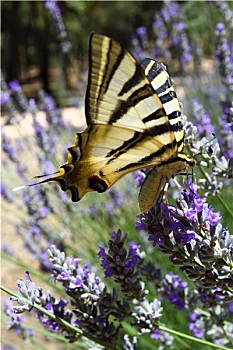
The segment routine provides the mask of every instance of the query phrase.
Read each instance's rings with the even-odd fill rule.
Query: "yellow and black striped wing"
[[[41,182],[55,182],[59,184],[62,190],[70,192],[73,201],[78,201],[89,191],[104,192],[124,175],[137,169],[153,167],[169,163],[176,158],[183,145],[183,133],[178,101],[168,74],[161,64],[149,59],[143,61],[141,67],[136,61],[133,56],[116,41],[106,36],[94,33],[90,36],[89,47],[89,68],[88,83],[85,101],[85,108],[87,127],[83,132],[77,134],[75,144],[68,149],[68,162],[62,166],[59,173]]]
[[[165,66],[155,60],[149,58],[145,58],[140,64],[144,70],[146,75],[150,81],[152,86],[154,90],[158,95],[163,105],[165,111],[168,118],[171,129],[174,133],[177,142],[178,148],[178,152],[181,152],[183,150],[184,142],[184,135],[182,117],[180,109],[180,105],[175,92],[172,80],[168,74]]]
[[[116,41],[108,37],[94,33],[90,36],[89,47],[89,71],[88,84],[85,102],[87,125],[97,124],[102,125],[102,124],[113,125],[143,133],[147,133],[155,136],[156,144],[161,143],[161,145],[168,144],[174,140],[174,136],[171,132],[171,127],[167,116],[160,98],[154,89],[150,81],[146,76],[144,69],[137,63],[133,56]]]

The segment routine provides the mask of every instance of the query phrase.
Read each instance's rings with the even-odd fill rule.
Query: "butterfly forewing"
[[[181,152],[183,149],[184,141],[183,143],[184,137],[182,117],[180,109],[180,105],[175,92],[172,81],[164,65],[160,63],[155,60],[149,58],[145,58],[140,64],[144,70],[146,75],[150,81],[155,91],[158,95],[162,103],[166,113],[168,117],[171,128],[175,135],[178,146],[178,152]]]
[[[108,124],[115,125],[144,133],[146,130],[154,136],[153,126],[163,126],[163,132],[168,132],[171,140],[169,121],[164,110],[162,103],[152,86],[144,71],[129,52],[122,47],[119,43],[112,39],[102,35],[96,34],[92,34],[89,41],[90,53],[89,61],[90,63],[88,84],[85,103],[86,111],[87,124]]]

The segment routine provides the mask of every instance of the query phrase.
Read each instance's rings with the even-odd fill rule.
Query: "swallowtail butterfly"
[[[83,132],[77,133],[75,144],[68,148],[68,158],[67,163],[61,166],[59,171],[51,177],[38,183],[54,182],[60,185],[61,189],[70,193],[73,202],[77,202],[89,191],[104,192],[123,176],[128,173],[143,168],[152,168],[147,175],[142,185],[139,196],[139,206],[142,212],[149,210],[162,194],[165,186],[171,177],[195,165],[195,161],[182,153],[184,142],[184,134],[179,103],[170,78],[164,65],[152,59],[146,58],[139,65],[131,54],[118,42],[104,35],[92,33],[89,40],[89,70],[88,83],[85,100],[85,110],[87,127]]]

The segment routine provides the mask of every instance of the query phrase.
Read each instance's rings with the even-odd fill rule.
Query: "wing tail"
[[[56,177],[56,173],[57,174],[61,173],[58,171],[50,174],[38,175],[28,178],[30,179],[27,180],[32,180],[41,178],[53,175],[55,175],[55,177],[50,177],[47,179],[40,181],[36,183],[24,185],[13,188],[12,191],[16,191],[21,190],[25,188],[34,186],[44,183],[55,181]]]

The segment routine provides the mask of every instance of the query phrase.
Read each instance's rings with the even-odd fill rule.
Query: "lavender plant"
[[[188,39],[185,20],[186,20],[186,15],[184,10],[177,1],[172,2],[168,1],[164,1],[164,4],[160,12],[155,14],[153,24],[153,30],[155,37],[155,42],[153,46],[150,46],[146,27],[141,27],[137,28],[136,33],[133,35],[132,42],[136,57],[138,60],[142,60],[145,56],[164,57],[164,58],[168,65],[174,65],[174,60],[178,58],[178,61],[180,73],[184,73],[187,69],[188,64],[193,61],[193,53],[192,55],[193,48],[189,39]]]
[[[93,203],[84,200],[74,208],[65,194],[55,187],[50,190],[43,187],[33,187],[23,192],[21,200],[11,193],[8,180],[17,176],[24,182],[36,162],[43,173],[53,173],[60,162],[57,155],[61,150],[61,144],[69,144],[68,137],[72,138],[76,131],[72,127],[64,132],[65,126],[60,112],[50,96],[40,90],[38,104],[33,100],[28,101],[17,81],[8,84],[1,78],[3,110],[7,116],[2,135],[3,166],[10,178],[4,177],[1,189],[3,198],[3,210],[7,211],[9,207],[19,208],[23,215],[17,222],[15,230],[22,240],[27,256],[32,256],[38,265],[37,271],[26,266],[25,283],[21,278],[17,282],[21,297],[5,287],[1,289],[12,295],[11,300],[19,304],[14,306],[8,300],[3,307],[8,318],[7,328],[27,341],[36,337],[37,333],[25,321],[29,316],[36,317],[44,328],[44,335],[52,338],[56,333],[55,348],[67,341],[76,347],[80,346],[90,349],[177,349],[188,348],[226,349],[233,346],[233,237],[230,225],[233,215],[229,205],[221,195],[225,188],[231,186],[232,148],[232,65],[232,46],[228,43],[227,28],[220,22],[215,29],[217,66],[223,87],[220,103],[222,114],[218,118],[218,123],[214,126],[212,115],[196,97],[191,114],[196,118],[193,123],[184,116],[186,148],[198,161],[196,179],[189,178],[179,189],[169,191],[168,200],[160,199],[151,210],[137,216],[136,231],[132,225],[136,211],[134,203],[137,183],[141,183],[145,175],[145,171],[139,171],[134,174],[136,184],[132,186],[132,177]],[[184,22],[185,14],[180,12],[180,5],[175,2],[166,2],[154,25],[161,41],[160,49],[167,46],[161,44],[169,38],[175,47],[179,46],[178,55],[181,65],[186,65],[192,57]],[[68,42],[66,30],[56,1],[46,1],[45,5],[51,16],[60,43]],[[20,124],[28,112],[31,116],[34,137],[18,139],[9,138],[8,128]],[[145,26],[137,30],[133,45],[137,50],[137,55],[142,57],[141,47],[151,50]],[[3,246],[3,256],[10,262],[17,258],[17,251],[11,251],[9,246]],[[213,193],[224,206],[225,212],[216,209],[210,202]],[[39,108],[43,108],[48,123],[45,127],[38,118]],[[172,56],[167,47],[163,54],[169,60]],[[37,275],[41,281],[37,287],[34,281]],[[172,36],[167,29],[168,23],[172,28]],[[45,275],[54,277],[45,281]]]

